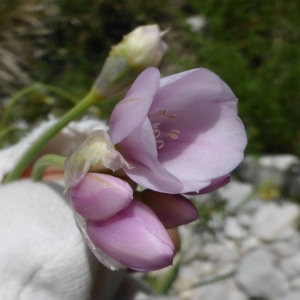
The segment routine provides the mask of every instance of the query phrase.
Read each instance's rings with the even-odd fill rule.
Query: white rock
[[[244,181],[249,182],[257,186],[264,181],[270,181],[277,185],[281,186],[284,182],[285,172],[294,164],[299,164],[299,160],[296,156],[292,155],[267,155],[265,156],[257,157],[251,156],[247,156],[243,161],[239,167],[236,172]]]
[[[225,222],[224,229],[225,234],[230,238],[233,239],[241,239],[246,237],[247,236],[247,232],[238,222],[236,218],[232,217],[228,217]]]
[[[223,263],[226,262],[239,260],[240,254],[236,243],[232,241],[228,240],[222,243],[223,246],[219,256],[219,261]]]
[[[300,278],[300,253],[290,257],[285,258],[280,261],[279,266],[282,271],[286,276],[289,279],[293,278],[298,277]]]
[[[299,300],[300,298],[300,290],[295,290],[297,291],[292,291],[282,296],[275,299],[273,300]]]
[[[221,281],[217,283],[212,284],[203,286],[185,291],[180,295],[180,300],[197,300],[201,299],[210,300],[247,300],[247,297],[232,284],[229,283],[231,282],[227,280],[225,281]]]
[[[256,212],[253,218],[252,231],[256,236],[265,241],[271,241],[277,238],[280,233],[289,227],[292,227],[292,224],[299,215],[299,208],[297,205],[290,203],[285,203],[280,205],[273,203],[266,203],[263,207]]]
[[[282,240],[291,241],[293,239],[297,238],[299,236],[299,232],[296,228],[292,227],[289,227],[285,228],[281,231],[278,233],[277,238],[278,240]],[[290,225],[293,226],[293,224]]]
[[[221,198],[223,198],[227,200],[226,210],[229,211],[236,208],[237,207],[250,196],[254,189],[253,185],[245,183],[235,182],[237,181],[232,181],[231,183],[224,187],[218,190],[218,194],[219,193]]]
[[[275,168],[278,170],[282,171],[286,171],[292,164],[299,163],[299,159],[296,156],[287,154],[284,154],[280,155],[271,155],[261,156],[258,161],[258,162],[261,167],[270,168]]]
[[[178,275],[174,283],[174,289],[178,292],[189,289],[190,288],[195,285],[201,281],[205,280],[209,280],[215,276],[215,267],[213,263],[195,260],[188,265],[183,265],[180,267]]]
[[[296,289],[300,290],[300,277],[296,277],[298,278],[291,279],[289,282],[289,285],[292,290]]]
[[[243,213],[239,213],[237,216],[237,217],[239,224],[245,228],[249,228],[250,224],[251,226],[252,221],[251,217],[247,214]]]
[[[241,252],[244,253],[254,249],[260,246],[260,243],[258,239],[254,236],[250,236],[245,239],[241,241],[240,248]]]
[[[286,278],[283,275],[279,270],[275,268],[270,255],[266,250],[262,249],[258,249],[249,253],[243,257],[238,267],[237,272],[235,278],[237,283],[243,291],[247,293],[251,297],[263,298],[269,299],[273,299],[274,297],[279,296],[287,292],[289,288]]]
[[[297,246],[291,242],[285,241],[280,240],[273,243],[268,246],[268,250],[278,258],[283,258],[289,256],[290,256],[298,251]]]

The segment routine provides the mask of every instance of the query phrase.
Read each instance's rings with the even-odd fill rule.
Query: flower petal
[[[152,103],[155,94],[159,86],[159,82],[160,74],[157,68],[148,68],[139,75],[131,87],[124,99],[117,104],[113,111],[109,121],[110,133],[113,143],[116,144],[123,140],[126,136],[130,134],[134,129],[142,124],[147,116],[148,111]]]
[[[185,194],[192,195],[199,195],[203,194],[210,193],[224,186],[230,182],[231,178],[230,174],[227,174],[227,175],[211,180],[210,184],[203,188],[201,188],[199,192],[191,192]],[[201,183],[199,183],[199,186],[201,186]]]
[[[116,177],[110,175],[94,173],[87,173],[87,175],[74,187],[70,189],[70,194],[74,208],[84,217],[91,220],[103,220],[108,218],[125,208],[130,204],[133,198],[133,191],[128,183]]]
[[[152,128],[149,120],[146,118],[142,126],[136,128],[131,135],[130,135],[119,144],[122,152],[126,156],[125,158],[133,168],[124,168],[124,170],[129,177],[138,184],[157,191],[163,191],[169,193],[179,193],[183,187],[182,183],[165,169],[163,167],[157,159],[157,150]]]
[[[166,228],[173,228],[185,224],[189,223],[195,220],[199,217],[198,211],[191,201],[182,196],[178,194],[174,195],[170,194],[166,194],[155,192],[151,190],[146,190],[141,193],[142,199],[144,203],[148,205],[156,214]]]
[[[101,222],[87,221],[87,233],[94,244],[105,252],[109,256],[132,269],[142,271],[159,269],[171,265],[174,254],[174,246],[170,238],[165,229],[151,209],[141,202],[133,201],[130,206],[109,219]]]

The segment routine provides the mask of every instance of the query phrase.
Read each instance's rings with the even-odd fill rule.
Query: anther
[[[161,117],[162,117],[166,116],[167,112],[165,109],[162,109],[158,111],[158,116]]]
[[[169,137],[172,139],[178,139],[180,132],[179,130],[173,129],[169,132]]]
[[[171,122],[175,122],[176,120],[176,115],[174,114],[168,114],[168,120]]]
[[[159,129],[155,128],[153,130],[154,135],[156,139],[160,136],[160,132],[161,133]]]
[[[158,150],[163,148],[164,146],[164,141],[160,139],[161,140],[156,140],[156,145]]]

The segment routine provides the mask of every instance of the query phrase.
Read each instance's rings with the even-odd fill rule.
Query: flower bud
[[[138,27],[124,37],[120,43],[112,47],[108,57],[105,62],[101,72],[94,85],[94,88],[107,98],[111,98],[116,96],[125,92],[140,72],[146,68],[152,66],[158,66],[163,56],[167,49],[167,45],[163,42],[161,38],[163,34],[159,30],[158,25],[147,25]]]
[[[195,221],[199,216],[197,209],[191,201],[179,194],[166,194],[157,192],[150,190],[146,190],[141,193],[142,199],[144,203],[152,209],[166,228],[172,228]]]
[[[133,192],[128,183],[116,177],[107,174],[87,173],[85,177],[74,187],[69,190],[73,205],[77,212],[87,219],[100,221],[108,218],[125,208],[130,204],[133,198]]]
[[[110,218],[100,222],[90,221],[88,220],[86,225],[88,235],[93,244],[98,247],[110,257],[124,265],[132,269],[142,271],[148,271],[162,268],[172,264],[174,253],[174,246],[167,232],[156,216],[149,207],[139,201],[133,200],[129,206]]]

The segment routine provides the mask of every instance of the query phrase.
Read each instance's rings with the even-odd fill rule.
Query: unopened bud
[[[151,66],[158,66],[168,47],[162,40],[162,36],[164,33],[160,32],[158,25],[147,25],[138,27],[124,37],[120,43],[112,47],[108,57],[105,62],[101,72],[94,85],[94,88],[107,98],[111,98],[116,96],[125,92],[140,72]]]

